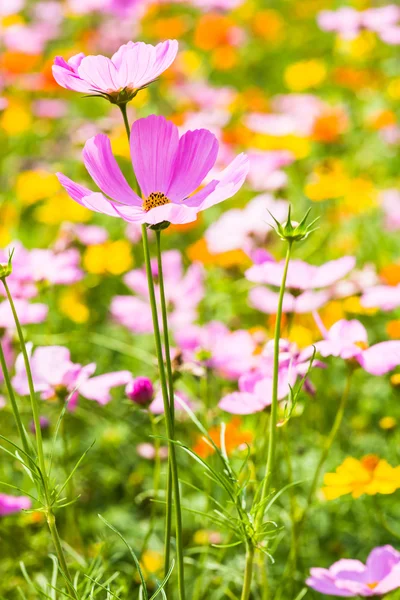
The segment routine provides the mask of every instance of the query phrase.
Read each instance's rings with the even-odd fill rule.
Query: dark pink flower
[[[146,377],[141,376],[134,379],[126,386],[125,392],[128,398],[134,402],[139,405],[145,406],[150,403],[153,397],[154,392],[153,385],[150,379]]]
[[[19,512],[22,510],[27,510],[31,508],[31,501],[28,497],[22,496],[15,496],[4,494],[0,494],[0,516],[5,516],[14,513]]]
[[[214,165],[218,152],[218,142],[214,135],[204,129],[189,131],[179,138],[178,128],[171,122],[160,116],[152,115],[134,122],[132,127],[130,148],[133,168],[144,198],[139,197],[128,184],[112,154],[110,140],[103,134],[97,135],[86,143],[83,153],[83,157],[86,168],[103,193],[94,192],[74,182],[62,174],[57,174],[60,182],[72,199],[89,209],[115,217],[119,216],[127,221],[155,225],[164,221],[179,224],[195,221],[199,212],[232,196],[239,190],[245,179],[248,168],[248,160],[244,154],[239,155],[221,174],[219,179],[214,179],[201,190],[196,192]]]

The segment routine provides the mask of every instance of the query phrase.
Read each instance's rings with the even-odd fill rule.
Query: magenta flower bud
[[[50,422],[48,418],[44,416],[40,416],[39,420],[40,422],[40,427],[42,431],[46,430],[50,426]],[[36,429],[34,421],[33,420],[30,424],[30,429],[34,434],[36,433]]]
[[[146,405],[150,403],[153,397],[154,391],[152,382],[146,377],[138,377],[126,385],[126,394],[128,398],[137,404],[142,406]]]

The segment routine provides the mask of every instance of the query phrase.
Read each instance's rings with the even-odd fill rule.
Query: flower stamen
[[[170,203],[170,200],[166,197],[164,193],[160,192],[152,192],[148,197],[143,200],[142,206],[143,210],[147,212],[153,208],[164,205]]]

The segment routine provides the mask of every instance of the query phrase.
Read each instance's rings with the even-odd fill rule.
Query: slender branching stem
[[[142,225],[142,236],[145,262],[150,301],[152,316],[155,342],[163,401],[168,441],[168,446],[171,468],[176,527],[176,544],[177,560],[178,582],[178,594],[179,600],[185,600],[184,575],[183,550],[182,531],[182,523],[178,471],[174,435],[174,430],[170,408],[166,376],[165,373],[160,328],[158,318],[153,276],[152,276],[150,255],[146,225]]]
[[[78,600],[77,592],[74,588],[57,529],[55,516],[53,511],[45,460],[42,435],[41,430],[39,405],[33,382],[32,372],[30,366],[29,358],[23,333],[14,302],[7,283],[6,278],[1,278],[3,283],[14,319],[19,339],[27,376],[36,437],[36,446],[38,465],[41,475],[44,511],[51,535],[56,551],[60,568],[65,579],[69,594],[75,599]]]

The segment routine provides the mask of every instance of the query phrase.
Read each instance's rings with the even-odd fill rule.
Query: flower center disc
[[[368,583],[367,586],[369,588],[372,590],[376,588],[378,586],[378,582],[374,582],[372,583]]]
[[[163,192],[152,192],[148,197],[143,200],[142,209],[147,212],[153,208],[164,205],[171,202],[170,201]]]

